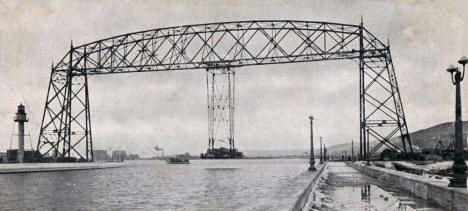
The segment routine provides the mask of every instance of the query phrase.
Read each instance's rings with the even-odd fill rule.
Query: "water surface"
[[[246,210],[283,210],[291,208],[298,195],[310,181],[313,175],[307,171],[308,165],[308,160],[294,159],[286,160],[194,160],[188,165],[169,165],[161,161],[128,161],[126,167],[122,168],[93,170],[38,173],[31,173],[0,175],[0,210],[51,210],[76,210],[80,209],[103,210],[133,210],[137,209],[150,210],[231,210],[235,209]]]
[[[415,197],[395,187],[391,187],[383,185],[376,179],[363,174],[355,170],[341,162],[333,162],[328,164],[327,168],[324,173],[322,178],[320,179],[316,188],[312,193],[309,210],[365,210],[372,211],[376,210],[389,211],[406,211],[413,210],[438,211],[445,210],[430,202]]]

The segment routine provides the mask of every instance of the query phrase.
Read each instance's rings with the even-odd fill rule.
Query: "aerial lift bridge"
[[[184,70],[205,70],[207,77],[209,134],[208,139],[209,148],[213,149],[215,142],[226,142],[230,149],[235,149],[234,124],[234,99],[235,71],[247,66],[338,60],[351,60],[357,63],[356,79],[360,82],[355,86],[360,89],[360,117],[358,122],[360,130],[360,158],[374,154],[382,145],[403,153],[412,153],[412,147],[389,45],[382,42],[366,29],[362,23],[358,25],[324,22],[285,20],[254,20],[252,21],[222,22],[162,28],[131,33],[103,39],[77,46],[71,45],[69,50],[59,62],[52,66],[37,149],[44,156],[51,156],[58,160],[62,160],[75,156],[83,161],[93,161],[92,153],[93,145],[88,84],[88,77],[96,75]],[[378,144],[371,149],[364,147],[367,136]],[[391,143],[390,139],[399,135],[401,144]]]

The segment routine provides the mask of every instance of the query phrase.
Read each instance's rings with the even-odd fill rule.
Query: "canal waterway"
[[[433,203],[414,197],[394,187],[384,186],[375,179],[361,173],[348,166],[342,162],[332,162],[327,165],[327,169],[324,172],[315,189],[309,198],[308,206],[309,210],[365,210],[369,211],[373,210],[392,211],[403,211],[416,210],[435,211],[444,210]]]
[[[0,175],[0,210],[147,210],[278,210],[287,210],[291,208],[300,193],[311,180],[314,173],[307,172],[308,160],[304,159],[274,160],[194,160],[188,165],[169,165],[162,161],[128,161],[127,166],[123,168],[59,172],[25,173]]]

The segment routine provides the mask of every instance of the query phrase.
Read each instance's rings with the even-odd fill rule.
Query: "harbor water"
[[[73,171],[32,173],[9,174],[0,175],[0,210],[137,210],[235,210],[286,210],[291,208],[300,193],[311,180],[313,173],[308,172],[308,159],[273,159],[271,160],[192,160],[190,165],[169,165],[162,161],[151,160],[143,161],[128,161],[125,168]]]

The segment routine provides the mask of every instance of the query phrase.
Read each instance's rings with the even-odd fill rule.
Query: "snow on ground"
[[[381,161],[383,162],[378,161],[374,163],[379,163],[386,166],[385,167],[385,168],[394,169],[392,163],[397,163],[406,167],[421,170],[423,170],[427,172],[431,172],[441,170],[446,170],[451,168],[453,164],[453,161],[444,161],[431,163],[423,165],[418,165],[411,162],[405,161]],[[468,161],[466,161],[466,162],[468,166]]]

